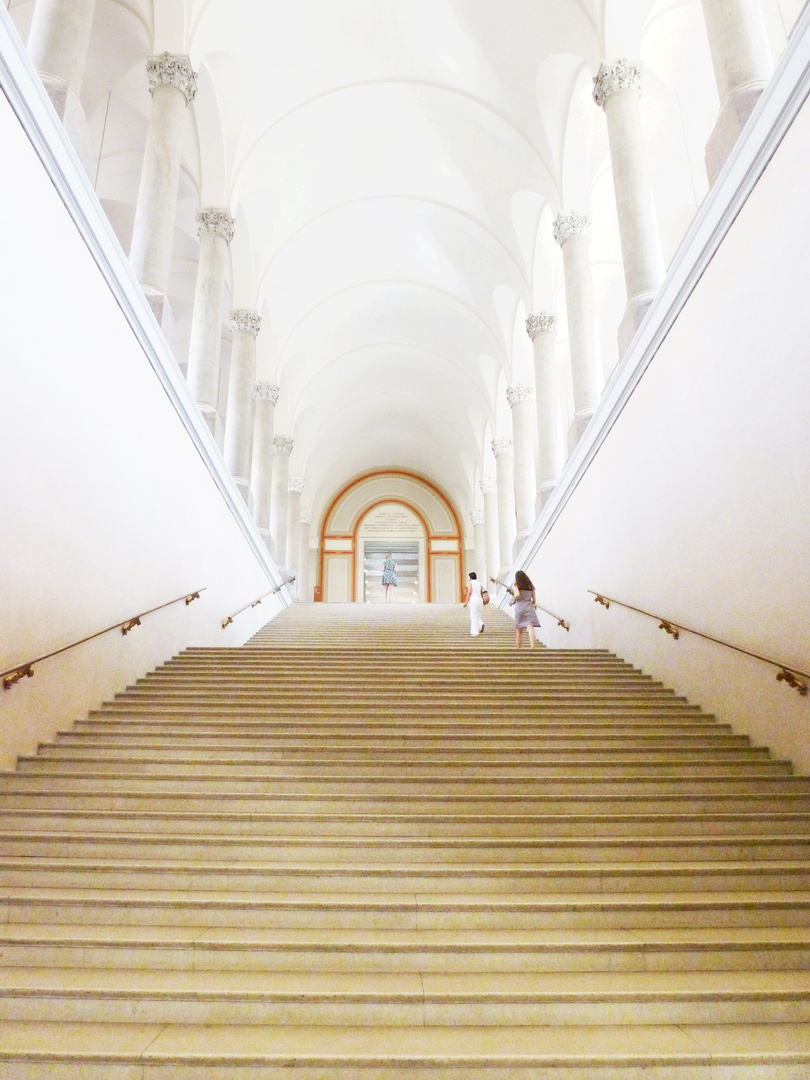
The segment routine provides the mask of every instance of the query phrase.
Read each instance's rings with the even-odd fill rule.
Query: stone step
[[[256,892],[143,891],[132,888],[60,888],[53,885],[0,890],[0,910],[5,926],[40,924],[62,926],[89,924],[97,926],[274,929],[321,929],[337,935],[345,930],[528,931],[729,928],[770,930],[780,927],[810,927],[810,891],[706,891],[642,893],[553,893],[516,896],[495,891],[479,894],[348,893],[321,894]]]
[[[740,792],[648,794],[516,795],[378,795],[362,792],[351,794],[295,793],[251,794],[222,790],[216,794],[216,805],[226,814],[259,819],[266,813],[295,818],[313,813],[357,820],[370,814],[384,820],[406,814],[424,819],[447,816],[464,819],[476,817],[573,815],[621,816],[632,815],[675,815],[690,821],[692,810],[697,816],[708,815],[709,826],[713,817],[742,814],[746,817],[760,815],[777,822],[785,816],[810,814],[810,794],[785,792],[765,793]],[[182,787],[163,792],[134,790],[122,792],[108,784],[105,790],[68,790],[59,785],[43,784],[39,777],[13,791],[0,792],[0,809],[16,812],[32,811],[107,812],[165,814],[210,812],[211,795],[189,792]]]
[[[359,868],[381,865],[400,869],[463,865],[479,868],[533,866],[553,863],[559,867],[648,863],[718,861],[739,863],[810,862],[810,835],[696,835],[610,836],[605,835],[544,837],[532,835],[499,837],[349,836],[255,836],[188,833],[164,834],[45,832],[0,832],[0,860],[20,858],[145,861],[192,864],[225,860],[247,866],[314,864]]]
[[[664,813],[632,814],[611,813],[541,814],[452,814],[272,812],[239,812],[215,811],[183,813],[161,809],[37,809],[27,806],[16,809],[0,809],[0,827],[4,832],[15,831],[104,834],[108,833],[183,834],[262,836],[299,836],[452,837],[578,837],[599,835],[607,837],[688,836],[810,836],[810,810],[800,813]]]
[[[119,771],[90,770],[69,774],[59,769],[48,770],[43,767],[37,771],[0,773],[0,794],[23,790],[62,791],[123,794],[127,792],[173,792],[183,787],[188,793],[208,793],[220,798],[227,794],[280,795],[325,795],[428,796],[448,798],[456,795],[498,797],[576,796],[579,792],[587,796],[715,794],[810,794],[810,778],[792,775],[725,771],[716,775],[696,776],[692,770],[653,777],[638,769],[610,776],[606,771],[573,773],[573,768],[557,776],[472,778],[458,775],[391,778],[366,775],[351,778],[338,775],[311,774],[301,777],[286,773],[270,777],[265,771],[252,775],[220,775],[212,770],[194,773],[138,774],[126,776]]]
[[[402,1026],[336,1027],[328,1025],[227,1025],[120,1024],[0,1022],[0,1056],[10,1080],[47,1076],[49,1080],[168,1080],[320,1080],[355,1080],[367,1076],[376,1080],[560,1080],[717,1080],[804,1080],[810,1067],[810,1037],[802,1024],[702,1025],[647,1025],[634,1028],[629,1046],[626,1027],[592,1025],[546,1026]]]
[[[345,892],[364,893],[406,892],[483,894],[507,889],[517,894],[557,892],[633,892],[687,892],[693,889],[792,891],[810,888],[810,860],[780,861],[775,859],[722,861],[602,862],[465,864],[411,863],[406,865],[378,863],[356,864],[318,862],[240,863],[191,860],[161,861],[43,856],[33,858],[7,856],[0,859],[0,888],[39,888],[55,886],[72,889],[105,889],[127,887],[140,890],[251,891],[325,893]]]
[[[35,1020],[45,1014],[53,1021],[125,1023],[222,1024],[299,1024],[423,1026],[535,1025],[544,1026],[590,1025],[693,1024],[808,1022],[810,1018],[810,971],[529,972],[525,973],[411,973],[196,971],[118,969],[24,968],[4,968],[0,997],[0,1020]]]
[[[140,926],[60,925],[33,923],[0,926],[0,968],[76,968],[177,971],[393,972],[470,973],[496,972],[749,971],[758,967],[770,970],[810,970],[810,927],[625,930],[398,930],[277,928],[273,930],[195,927],[147,928]]]

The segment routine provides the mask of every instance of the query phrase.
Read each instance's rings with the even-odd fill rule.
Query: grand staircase
[[[485,635],[470,639],[467,613],[459,607],[298,605],[279,616],[242,649],[191,649],[172,660],[0,777],[0,1076],[5,1080],[719,1080],[808,1080],[810,1068],[810,780],[606,651],[516,650],[509,618],[487,608]]]

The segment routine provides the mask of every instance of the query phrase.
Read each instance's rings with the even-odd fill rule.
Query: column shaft
[[[507,388],[507,396],[512,412],[513,449],[514,453],[514,490],[517,538],[517,545],[522,546],[530,531],[534,521],[534,512],[536,489],[534,458],[533,431],[535,420],[534,398],[530,386],[514,385]]]
[[[287,527],[286,554],[286,567],[292,573],[297,573],[299,566],[300,536],[301,496],[303,488],[303,478],[290,476],[288,482]]]
[[[190,338],[187,379],[195,399],[218,442],[221,438],[221,424],[217,411],[218,406],[222,325],[222,299],[225,274],[225,255],[233,233],[233,220],[227,210],[210,208],[197,213],[200,241],[200,252]]]
[[[605,109],[628,305],[619,330],[619,353],[624,353],[664,277],[664,266],[645,153],[640,110],[641,71],[626,60],[620,60],[614,63],[603,62],[595,79],[594,100]]]
[[[289,460],[293,445],[293,439],[287,436],[275,436],[273,440],[274,448],[273,455],[270,524],[273,557],[278,565],[283,566],[286,558],[287,510],[289,475]]]
[[[760,9],[757,0],[702,0],[703,9],[715,77],[721,104],[717,121],[706,146],[705,159],[709,183],[714,182],[773,71],[773,61]]]
[[[147,293],[158,320],[162,322],[168,294],[181,161],[183,116],[186,107],[196,94],[196,78],[187,57],[164,54],[146,61],[152,99],[151,111],[133,228],[130,259],[136,277]]]
[[[512,440],[499,438],[492,441],[492,446],[496,459],[498,520],[499,530],[499,549],[501,565],[497,576],[503,580],[510,568],[515,555],[516,523],[514,484],[514,460],[512,450]]]
[[[539,446],[539,466],[538,486],[535,508],[538,515],[561,473],[564,458],[561,433],[555,340],[556,328],[556,315],[543,312],[530,315],[526,322],[527,332],[532,340],[534,353],[535,391]]]
[[[239,309],[231,312],[230,325],[233,333],[224,450],[225,461],[247,504],[250,505],[249,483],[251,462],[252,428],[252,394],[254,386],[256,357],[256,337],[260,328],[260,318],[256,312],[248,309]]]
[[[255,406],[253,447],[250,478],[250,486],[253,502],[253,512],[254,520],[261,531],[268,534],[265,539],[269,539],[272,484],[274,421],[274,409],[278,400],[279,388],[266,380],[257,383],[253,391]]]
[[[473,528],[473,542],[474,546],[473,557],[473,569],[486,588],[487,581],[486,537],[485,528],[485,512],[481,510],[473,510],[470,515]]]
[[[299,551],[297,581],[297,597],[299,601],[308,603],[312,601],[312,589],[310,583],[310,527],[312,515],[311,510],[302,510],[299,519]]]
[[[485,477],[480,482],[484,505],[484,520],[486,563],[485,575],[488,580],[497,577],[500,569],[500,560],[499,537],[497,487],[495,479],[490,477]]]

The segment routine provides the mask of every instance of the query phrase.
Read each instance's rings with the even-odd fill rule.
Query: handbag
[[[481,595],[483,604],[486,605],[490,602],[490,599],[488,591],[482,587]]]

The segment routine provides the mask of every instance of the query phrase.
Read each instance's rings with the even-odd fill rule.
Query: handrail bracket
[[[790,687],[796,689],[800,696],[807,696],[808,692],[808,687],[806,682],[805,682],[787,668],[783,668],[776,674],[776,680],[780,682],[783,681]]]
[[[9,690],[18,682],[25,678],[32,678],[34,674],[33,668],[33,664],[25,664],[8,673],[3,676],[3,686],[4,690]]]

